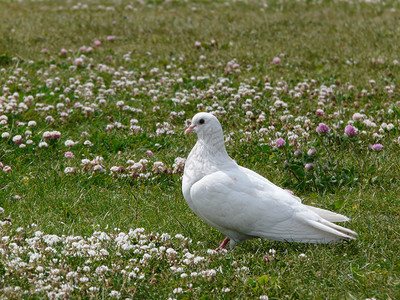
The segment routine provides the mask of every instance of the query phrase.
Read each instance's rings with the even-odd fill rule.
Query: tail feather
[[[312,211],[317,214],[324,219],[331,222],[345,222],[350,220],[349,218],[343,215],[333,212],[323,209],[307,205],[305,205],[306,207]]]
[[[349,240],[353,240],[357,234],[353,231],[325,220],[321,220],[317,221],[313,220],[307,220],[307,223],[314,228],[320,230],[328,235],[334,236],[338,240],[342,239]]]
[[[353,240],[356,235],[357,237],[357,233],[354,231],[344,227],[338,225],[333,223],[326,220],[321,220],[321,223],[338,231],[349,236],[350,236]]]

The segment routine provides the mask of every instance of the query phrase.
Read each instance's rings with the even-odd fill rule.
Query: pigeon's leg
[[[219,251],[225,248],[228,243],[230,240],[229,236],[228,238],[227,236],[223,241],[218,248],[215,249],[215,251]]]
[[[236,246],[238,243],[236,241],[232,240],[230,240],[230,250],[233,250]]]

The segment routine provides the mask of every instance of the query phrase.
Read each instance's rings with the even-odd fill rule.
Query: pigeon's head
[[[217,118],[213,115],[209,113],[202,112],[195,115],[192,119],[191,125],[186,129],[185,134],[189,133],[193,131],[197,134],[199,138],[214,137],[217,135],[221,135],[223,138],[222,128],[220,123]]]

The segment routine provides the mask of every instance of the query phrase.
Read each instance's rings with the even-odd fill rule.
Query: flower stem
[[[363,174],[363,168],[362,168],[357,154],[354,147],[353,143],[350,141],[350,144],[352,148],[354,153],[359,166],[359,168],[361,172],[362,176]]]
[[[330,153],[322,138],[319,136],[318,136],[321,142],[328,154],[329,158],[329,162],[332,166],[332,158]]]
[[[288,161],[289,167],[288,165],[289,170],[297,180],[299,183],[300,181],[300,180],[295,173],[290,167],[290,165],[289,161],[290,161],[288,153],[286,147],[284,147],[284,151],[287,159],[288,159]]]

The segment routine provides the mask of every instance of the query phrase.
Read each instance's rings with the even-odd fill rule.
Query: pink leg
[[[227,236],[222,242],[219,247],[215,249],[215,251],[219,251],[225,248],[228,243],[230,240],[229,236],[228,238]]]

